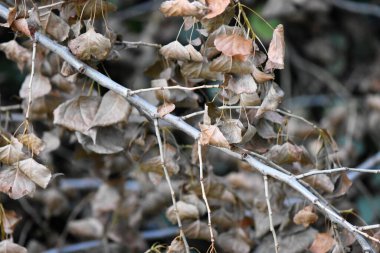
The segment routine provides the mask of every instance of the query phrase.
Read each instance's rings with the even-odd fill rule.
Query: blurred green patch
[[[249,12],[249,20],[252,26],[255,33],[259,38],[261,40],[264,42],[268,42],[272,39],[273,29],[266,23],[268,23],[274,28],[279,24],[281,23],[279,19],[265,19],[265,21],[260,17],[256,14],[249,11],[247,11],[247,15]],[[255,9],[256,13],[261,13],[261,9]]]

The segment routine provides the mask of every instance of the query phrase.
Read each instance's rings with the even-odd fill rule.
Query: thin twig
[[[129,95],[133,95],[145,92],[148,92],[162,90],[170,90],[174,89],[181,90],[186,90],[191,91],[199,89],[220,88],[219,87],[221,86],[217,85],[204,85],[193,87],[186,87],[178,85],[174,86],[160,87],[154,87],[142,89],[134,90],[129,92]]]
[[[63,4],[67,1],[61,1],[47,5],[40,6],[39,5],[38,10],[48,9],[46,8],[52,8]]]
[[[159,44],[145,42],[141,41],[134,42],[128,41],[123,41],[120,43],[124,45],[128,48],[137,48],[141,46],[144,46],[156,48],[160,49],[163,46]]]
[[[370,225],[358,227],[358,230],[363,231],[369,230],[378,229],[380,228],[380,224],[373,224],[375,225]]]
[[[32,104],[32,87],[33,79],[35,71],[35,63],[36,51],[37,41],[33,39],[32,59],[32,61],[30,79],[28,85],[28,103],[27,107],[26,116],[25,115],[26,120],[29,120],[30,113],[30,109]]]
[[[22,109],[22,108],[21,104],[16,104],[16,105],[0,106],[0,111],[2,112],[6,112],[14,110],[18,110]]]
[[[208,223],[210,234],[210,240],[211,242],[210,251],[207,252],[215,252],[215,245],[214,247],[215,242],[212,225],[211,218],[211,209],[210,209],[206,194],[204,183],[203,170],[202,150],[202,146],[199,140],[197,141],[198,145],[198,149],[199,169],[200,181],[202,193],[202,197],[206,206],[208,217]]]
[[[269,220],[270,230],[272,233],[274,241],[275,251],[277,253],[278,253],[279,247],[279,246],[276,233],[274,227],[273,222],[272,211],[270,201],[269,191],[268,182],[268,177],[265,173],[263,176],[264,180],[265,197],[266,199],[268,212],[268,216]]]
[[[190,253],[189,244],[188,246],[187,240],[184,233],[181,220],[179,214],[174,190],[173,189],[168,171],[165,164],[164,154],[162,142],[160,132],[158,125],[158,118],[154,119],[154,123],[155,131],[159,148],[160,154],[161,163],[164,174],[170,190],[172,201],[173,206],[177,221],[179,230],[180,230],[180,235],[183,241],[185,247],[186,253]]]
[[[337,168],[322,170],[315,170],[304,173],[296,176],[297,179],[301,179],[307,177],[319,174],[330,174],[345,171],[352,171],[362,173],[367,173],[380,174],[380,170],[376,170],[366,169],[355,168],[341,167],[342,168]]]

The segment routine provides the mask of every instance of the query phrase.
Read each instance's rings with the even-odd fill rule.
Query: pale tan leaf
[[[72,130],[78,131],[84,133],[92,127],[92,123],[95,116],[97,112],[99,105],[101,102],[99,97],[93,96],[81,96],[67,101],[57,107],[54,111],[54,124],[60,125]]]
[[[298,225],[302,225],[301,224],[305,227],[307,227],[311,224],[315,223],[318,219],[318,215],[316,215],[313,211],[313,206],[310,205],[303,208],[303,209],[298,212],[297,213],[293,218],[293,222]]]
[[[208,8],[201,3],[197,1],[194,1],[190,3],[188,0],[169,0],[167,1],[166,1],[161,4],[160,11],[166,16],[192,16],[199,17],[204,15],[206,10]]]
[[[199,212],[196,206],[182,201],[178,201],[176,205],[177,205],[177,208],[178,214],[181,220],[185,220],[187,219],[194,220],[199,218]],[[177,223],[176,213],[173,205],[171,207],[167,209],[166,213],[166,217],[170,220],[169,221],[175,224]]]
[[[251,248],[249,242],[249,238],[241,228],[236,228],[238,229],[232,229],[229,231],[221,234],[217,237],[216,241],[219,246],[224,249],[224,252],[230,252],[249,253]]]
[[[4,193],[8,194],[9,197],[13,199],[18,199],[26,195],[33,194],[35,191],[35,184],[19,169],[11,167],[8,167],[8,168],[1,171],[0,174],[0,191]]]
[[[0,252],[3,253],[27,253],[27,249],[15,243],[10,240],[4,240],[0,242]]]
[[[197,62],[201,62],[203,61],[203,57],[201,53],[196,50],[191,44],[187,45],[185,47],[188,52],[190,56],[191,61]]]
[[[328,176],[324,174],[319,174],[317,175],[311,176],[304,178],[304,181],[311,185],[311,186],[317,190],[324,191],[328,193],[332,193],[334,190],[334,185],[329,176]]]
[[[61,42],[67,39],[70,31],[70,27],[64,20],[49,9],[44,13],[40,13],[40,21],[42,26],[46,33],[50,35],[56,40],[59,42]]]
[[[73,235],[82,238],[93,238],[91,239],[101,238],[103,234],[104,227],[102,223],[97,219],[93,218],[86,218],[84,219],[76,220],[68,222],[68,232]]]
[[[210,69],[211,71],[220,72],[243,75],[252,73],[252,62],[249,60],[242,62],[237,60],[230,56],[227,56],[223,54],[221,54],[221,55],[214,59],[210,64]]]
[[[218,127],[225,138],[228,142],[229,143],[240,143],[242,140],[242,131],[244,128],[242,123],[238,120],[233,119],[229,119],[229,120],[218,122]]]
[[[175,110],[175,105],[172,103],[165,102],[164,104],[160,105],[157,109],[157,111],[159,115],[161,118]]]
[[[2,216],[2,225],[6,234],[13,234],[15,227],[19,222],[22,218],[19,216],[18,216],[16,212],[12,210],[4,210],[4,214]]]
[[[181,72],[185,77],[192,78],[200,78],[210,80],[222,80],[223,78],[222,74],[220,72],[212,71],[210,69],[210,64],[206,62],[186,62],[182,64],[181,68]]]
[[[248,142],[254,137],[257,132],[257,130],[254,126],[249,123],[248,122],[248,126],[244,134],[240,143],[244,144]]]
[[[13,167],[20,169],[24,174],[28,176],[28,178],[38,185],[43,188],[46,188],[51,178],[51,172],[48,168],[41,164],[37,162],[32,158],[30,158],[18,162],[13,165]]]
[[[177,41],[174,41],[164,46],[160,49],[160,53],[166,58],[168,59],[183,60],[185,61],[190,60],[190,55],[188,51],[182,44]]]
[[[264,72],[263,72],[254,66],[253,65],[253,70],[252,74],[257,83],[261,84],[266,82],[269,81],[274,80],[274,75],[272,74],[268,74]]]
[[[168,253],[181,253],[186,252],[185,246],[183,242],[180,237],[175,237],[169,246],[168,249]]]
[[[258,95],[257,93],[250,93],[252,94],[243,93],[240,97],[240,105],[243,106],[257,106],[261,104],[261,100]]]
[[[92,127],[103,126],[107,126],[115,124],[123,121],[127,121],[128,116],[130,112],[131,108],[130,104],[126,100],[125,98],[115,92],[111,90],[104,95],[97,111],[94,119],[92,123],[91,122]]]
[[[52,87],[49,79],[38,72],[34,74],[32,82],[32,100],[46,95],[50,92]],[[20,97],[25,99],[30,97],[29,96],[29,84],[31,76],[30,73],[25,79],[19,92]]]
[[[230,35],[220,35],[215,38],[214,44],[216,48],[224,54],[228,56],[236,56],[240,55],[244,56],[249,55],[252,53],[253,49],[253,42],[251,39],[247,39],[237,34],[232,34]]]
[[[220,147],[229,148],[229,144],[227,140],[219,129],[216,125],[206,125],[200,124],[201,133],[200,138],[200,143],[203,145],[211,145]]]
[[[265,66],[266,71],[267,70],[276,69],[283,69],[284,67],[285,48],[284,29],[282,24],[279,24],[275,29],[273,33],[273,37],[270,43],[268,53],[268,60]]]
[[[284,164],[289,164],[294,162],[301,161],[303,152],[302,148],[292,144],[288,142],[285,143],[281,145],[275,145],[270,148],[270,149],[265,155],[268,159],[279,165]]]
[[[230,0],[206,0],[209,10],[208,14],[204,17],[207,19],[210,19],[215,17],[219,15],[224,12],[227,7],[230,3]]]
[[[272,82],[272,84],[270,88],[261,105],[256,114],[256,117],[261,117],[264,113],[268,111],[272,111],[276,110],[282,101],[283,96],[284,98],[284,93],[283,91],[276,83]]]
[[[30,150],[33,152],[31,153],[38,155],[45,147],[45,143],[39,138],[34,134],[32,133],[30,134],[21,134],[17,136],[17,139],[25,146]]]
[[[0,147],[0,161],[6,165],[10,165],[23,159],[27,156],[26,155],[22,150],[23,146],[17,139],[12,136],[11,135],[10,141],[12,142],[7,145]]]
[[[93,213],[94,211],[95,216],[99,217],[102,214],[112,211],[116,210],[119,204],[121,197],[117,189],[108,184],[102,184],[100,188],[97,191],[91,203],[92,209]]]
[[[1,43],[0,46],[0,50],[2,50],[5,54],[7,58],[8,59],[13,61],[17,63],[18,68],[22,71],[26,65],[27,65],[31,58],[31,55],[30,51],[23,47],[18,44],[15,40],[10,40],[12,41]]]
[[[210,240],[210,234],[208,224],[199,220],[197,220],[184,227],[184,232],[186,236],[187,237],[191,239]],[[213,235],[216,236],[217,236],[217,231],[213,228],[212,227]]]
[[[246,74],[248,75],[235,75],[229,80],[228,85],[228,89],[239,95],[243,93],[255,93],[257,89],[257,85],[251,74]]]
[[[326,253],[330,251],[336,242],[335,241],[329,233],[318,233],[316,236],[316,237],[309,249],[312,253]]]
[[[77,57],[82,60],[97,60],[101,61],[106,59],[111,49],[111,41],[105,37],[101,34],[95,32],[94,28],[90,28],[87,32],[74,39],[68,42],[68,46],[73,54]]]

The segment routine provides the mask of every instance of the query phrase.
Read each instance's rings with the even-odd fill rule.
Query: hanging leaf
[[[37,73],[34,74],[32,82],[32,100],[33,100],[37,98],[42,97],[46,95],[50,92],[52,87],[49,78],[48,78],[37,72]],[[20,97],[24,99],[28,99],[29,97],[29,84],[31,76],[30,73],[25,79],[19,92]]]
[[[157,109],[157,111],[159,115],[161,118],[175,110],[175,105],[173,103],[169,103],[165,102],[164,104],[160,105]]]
[[[32,133],[30,134],[21,134],[17,136],[17,139],[25,146],[30,150],[31,150],[33,154],[38,155],[45,147],[45,143],[39,138],[34,134]]]
[[[272,146],[270,150],[266,153],[266,157],[270,160],[277,164],[281,165],[284,164],[290,164],[294,162],[301,161],[303,152],[303,149],[299,147],[288,142],[285,143],[281,145],[276,145]]]
[[[101,61],[106,59],[111,49],[111,41],[105,37],[101,34],[95,32],[94,28],[90,28],[87,32],[74,39],[68,42],[68,46],[72,53],[77,57],[82,60],[96,60]]]
[[[46,188],[51,178],[51,172],[48,168],[41,164],[37,162],[32,158],[30,158],[18,162],[18,163],[13,164],[13,168],[19,169],[31,180],[38,185],[43,188]]]
[[[216,125],[206,125],[200,124],[201,133],[200,138],[200,143],[203,145],[211,145],[219,147],[230,148],[229,143],[220,130]]]
[[[23,146],[24,145],[17,140],[17,139],[12,136],[11,135],[10,140],[11,142],[7,145],[0,147],[0,161],[6,165],[10,165],[19,161],[25,159],[26,155],[22,150]]]
[[[274,75],[272,74],[268,74],[259,70],[259,69],[254,66],[253,65],[253,70],[252,74],[257,83],[261,84],[266,82],[269,81],[274,80]]]
[[[27,249],[13,242],[9,239],[8,240],[4,240],[0,242],[0,252],[5,253],[27,253]]]
[[[293,218],[293,222],[298,225],[300,225],[302,224],[305,228],[309,226],[310,224],[314,224],[318,219],[318,215],[316,215],[313,211],[313,207],[314,206],[310,205],[303,208],[303,209],[298,212],[297,213]]]
[[[210,234],[208,224],[199,220],[197,220],[184,227],[184,233],[186,236],[187,237],[191,239],[210,240]],[[217,236],[217,231],[213,228],[212,228],[214,237],[215,236]]]
[[[217,237],[216,241],[219,246],[224,249],[225,252],[234,252],[245,253],[249,253],[251,248],[249,239],[245,232],[240,228],[235,228],[237,229],[232,229],[227,232],[221,234]]]
[[[209,11],[207,15],[205,17],[206,19],[210,19],[215,17],[223,13],[227,7],[230,3],[230,0],[206,0],[206,2],[208,6]]]
[[[18,168],[9,167],[0,172],[0,191],[7,194],[10,198],[14,199],[18,199],[26,195],[33,194],[35,191],[35,184]]]
[[[218,127],[225,138],[228,142],[229,143],[240,143],[242,140],[242,130],[244,129],[243,125],[240,121],[240,120],[229,119],[229,120],[218,122]]]
[[[284,67],[285,50],[284,29],[282,23],[275,28],[275,29],[273,33],[273,37],[270,43],[268,53],[268,60],[265,66],[266,71],[267,70],[276,69],[283,69]]]
[[[335,244],[336,243],[335,241],[329,233],[318,233],[316,236],[316,237],[309,249],[312,253],[326,253],[330,251]]]
[[[284,98],[284,93],[283,91],[276,83],[272,82],[272,84],[270,88],[261,105],[256,114],[256,117],[261,117],[264,113],[268,111],[272,111],[276,110],[282,101],[283,96]]]
[[[253,75],[247,74],[249,75],[236,75],[231,78],[228,83],[228,89],[239,95],[243,93],[255,93],[257,89],[257,85],[252,76]]]
[[[98,219],[90,217],[91,218],[86,218],[78,220],[70,221],[68,224],[68,232],[71,234],[80,238],[90,238],[94,239],[101,238],[103,234],[104,227],[103,225]]]
[[[253,42],[251,39],[247,39],[237,34],[233,34],[229,35],[220,35],[215,38],[214,44],[216,48],[224,54],[228,56],[246,56],[251,54],[253,50]]]
[[[182,220],[190,219],[191,220],[198,219],[199,217],[199,213],[197,207],[191,204],[182,201],[178,201],[176,205],[177,205],[177,211],[180,218]],[[177,224],[176,212],[175,211],[174,206],[172,206],[166,210],[166,216],[169,220],[171,222],[174,224]]]
[[[0,50],[2,50],[5,54],[7,58],[8,59],[13,61],[17,63],[17,65],[20,71],[24,70],[24,67],[27,65],[31,58],[31,55],[30,51],[23,47],[18,44],[15,40],[11,40],[11,41],[3,43],[0,44]]]
[[[208,8],[201,3],[197,1],[194,1],[190,3],[188,0],[168,0],[170,1],[166,1],[161,4],[160,11],[166,16],[194,16],[196,17],[203,16],[205,12]]]
[[[59,42],[61,42],[67,39],[69,35],[70,29],[70,27],[64,20],[49,9],[47,9],[45,13],[40,13],[40,18],[41,24],[46,33],[50,35],[56,40]]]
[[[166,58],[168,59],[181,60],[187,61],[190,60],[190,55],[188,51],[182,44],[177,41],[174,41],[164,46],[160,49],[160,53]]]
[[[189,54],[191,61],[197,62],[201,62],[203,61],[203,57],[202,54],[197,51],[193,46],[194,45],[188,44],[190,45],[186,45],[185,47]]]

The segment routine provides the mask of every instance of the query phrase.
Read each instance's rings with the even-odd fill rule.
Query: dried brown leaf
[[[217,237],[216,241],[219,246],[223,249],[223,252],[230,253],[238,252],[241,253],[249,253],[251,248],[249,241],[249,239],[245,232],[242,229],[238,228],[236,229],[232,229],[229,231],[221,234]]]
[[[8,194],[9,197],[13,199],[18,199],[26,195],[33,194],[35,191],[35,184],[19,169],[11,167],[8,167],[8,168],[1,171],[0,174],[0,191],[4,193]]]
[[[200,137],[200,141],[201,145],[211,145],[219,147],[230,148],[229,144],[226,138],[225,138],[223,134],[218,127],[219,126],[213,125],[206,125],[200,124],[201,133]]]
[[[194,1],[190,3],[188,0],[169,0],[167,1],[166,1],[161,4],[160,11],[166,16],[192,16],[199,17],[204,15],[205,14],[205,10],[208,8],[201,3],[197,1]]]
[[[182,44],[177,41],[174,41],[164,46],[160,49],[160,53],[166,58],[169,59],[182,60],[186,61],[190,60],[190,55],[188,50]]]
[[[196,206],[182,201],[178,201],[176,205],[177,205],[177,208],[178,214],[181,220],[185,220],[187,219],[194,220],[199,218],[199,212]],[[167,209],[166,213],[166,217],[170,220],[169,221],[175,224],[177,223],[176,213],[173,205],[171,207]]]
[[[12,142],[7,145],[0,147],[0,160],[3,164],[10,165],[19,161],[25,158],[26,154],[22,151],[23,146],[24,145],[17,140],[17,139],[12,136],[11,135],[10,141]]]
[[[49,78],[48,78],[37,72],[37,73],[34,74],[32,82],[32,100],[36,99],[37,98],[42,97],[46,95],[50,92],[52,87]],[[31,76],[30,73],[25,79],[19,92],[20,97],[25,99],[29,97],[29,84]]]
[[[172,103],[165,102],[164,104],[160,105],[157,109],[157,111],[159,115],[161,118],[168,114],[170,114],[173,110],[174,112],[175,107],[176,106]]]
[[[282,101],[283,96],[284,98],[284,93],[283,91],[276,83],[272,82],[272,84],[261,105],[256,114],[256,117],[261,117],[264,113],[268,111],[272,111],[276,110]]]
[[[324,174],[319,174],[317,175],[316,175],[304,178],[304,180],[314,188],[317,190],[319,190],[324,191],[328,193],[332,193],[334,190],[334,185],[329,176],[328,176]]]
[[[24,174],[28,176],[28,178],[38,185],[43,188],[46,188],[51,178],[51,171],[45,166],[37,162],[32,158],[29,158],[18,162],[14,164],[13,167],[14,167],[21,170]]]
[[[95,32],[94,28],[90,28],[87,32],[74,39],[68,42],[68,46],[73,54],[77,57],[82,60],[97,60],[101,61],[106,59],[111,49],[111,41],[105,37],[101,34]]]
[[[246,56],[251,54],[253,49],[253,42],[251,39],[247,39],[237,34],[233,34],[229,35],[220,35],[215,38],[214,44],[216,48],[224,54],[228,56]]]
[[[303,208],[303,209],[298,212],[297,213],[293,218],[293,222],[298,225],[302,225],[301,224],[305,227],[307,227],[311,224],[315,223],[318,219],[318,215],[316,215],[313,211],[313,206],[310,205]]]
[[[184,232],[186,236],[187,237],[191,239],[210,240],[210,234],[208,224],[199,220],[197,220],[184,227]],[[214,228],[213,230],[213,235],[216,236],[217,234],[217,232]]]
[[[257,89],[257,85],[251,74],[246,74],[248,75],[235,75],[229,80],[227,88],[235,93],[239,95],[243,93],[255,93]]]
[[[316,236],[316,237],[309,249],[312,253],[326,253],[330,251],[334,245],[335,243],[335,241],[332,236],[328,233],[318,233]]]
[[[34,134],[32,133],[30,134],[21,134],[17,136],[17,139],[25,146],[30,150],[31,150],[33,154],[38,155],[45,147],[45,143],[39,138]]]
[[[70,27],[64,20],[49,9],[45,13],[41,14],[40,13],[40,18],[41,24],[46,33],[50,35],[56,40],[59,42],[61,42],[67,39],[69,35],[70,29]]]
[[[201,53],[196,50],[193,46],[194,45],[188,44],[190,45],[186,45],[185,47],[188,52],[190,56],[191,61],[197,62],[201,62],[203,61],[203,57]]]
[[[302,148],[292,144],[288,142],[285,143],[281,145],[276,145],[272,146],[270,150],[266,153],[266,157],[270,160],[277,164],[289,164],[294,162],[301,161],[303,152]]]
[[[31,54],[30,51],[23,47],[18,44],[15,40],[10,40],[12,41],[1,43],[0,46],[0,50],[2,50],[5,54],[7,58],[17,63],[18,68],[22,71],[24,68],[28,63],[31,58]]]
[[[223,13],[227,7],[230,3],[230,0],[206,0],[208,7],[209,11],[207,15],[203,18],[209,19],[213,18]]]
[[[276,69],[282,69],[284,68],[285,46],[284,33],[284,29],[282,24],[279,24],[275,29],[273,33],[273,37],[270,43],[268,53],[268,60],[265,66],[266,71],[267,70]]]
[[[221,132],[225,138],[228,142],[229,143],[240,143],[242,140],[242,131],[244,127],[240,120],[230,119],[229,120],[218,122],[218,127]]]
[[[10,235],[13,234],[15,227],[19,222],[22,218],[16,214],[16,212],[12,210],[4,210],[4,212],[1,218],[2,218],[1,222],[5,233]]]
[[[274,80],[274,75],[272,74],[268,74],[259,70],[259,69],[254,66],[253,67],[253,73],[252,71],[253,76],[257,83],[261,84],[266,82],[269,81]]]
[[[27,253],[27,249],[15,243],[10,240],[4,240],[0,242],[0,252],[3,253]]]
[[[93,218],[86,218],[84,219],[76,220],[68,222],[68,232],[71,234],[80,238],[94,238],[92,239],[101,238],[103,234],[104,225],[97,219]]]
[[[96,193],[91,203],[92,209],[96,217],[99,217],[101,214],[116,210],[119,204],[121,197],[117,189],[107,184],[102,184],[101,186]]]

